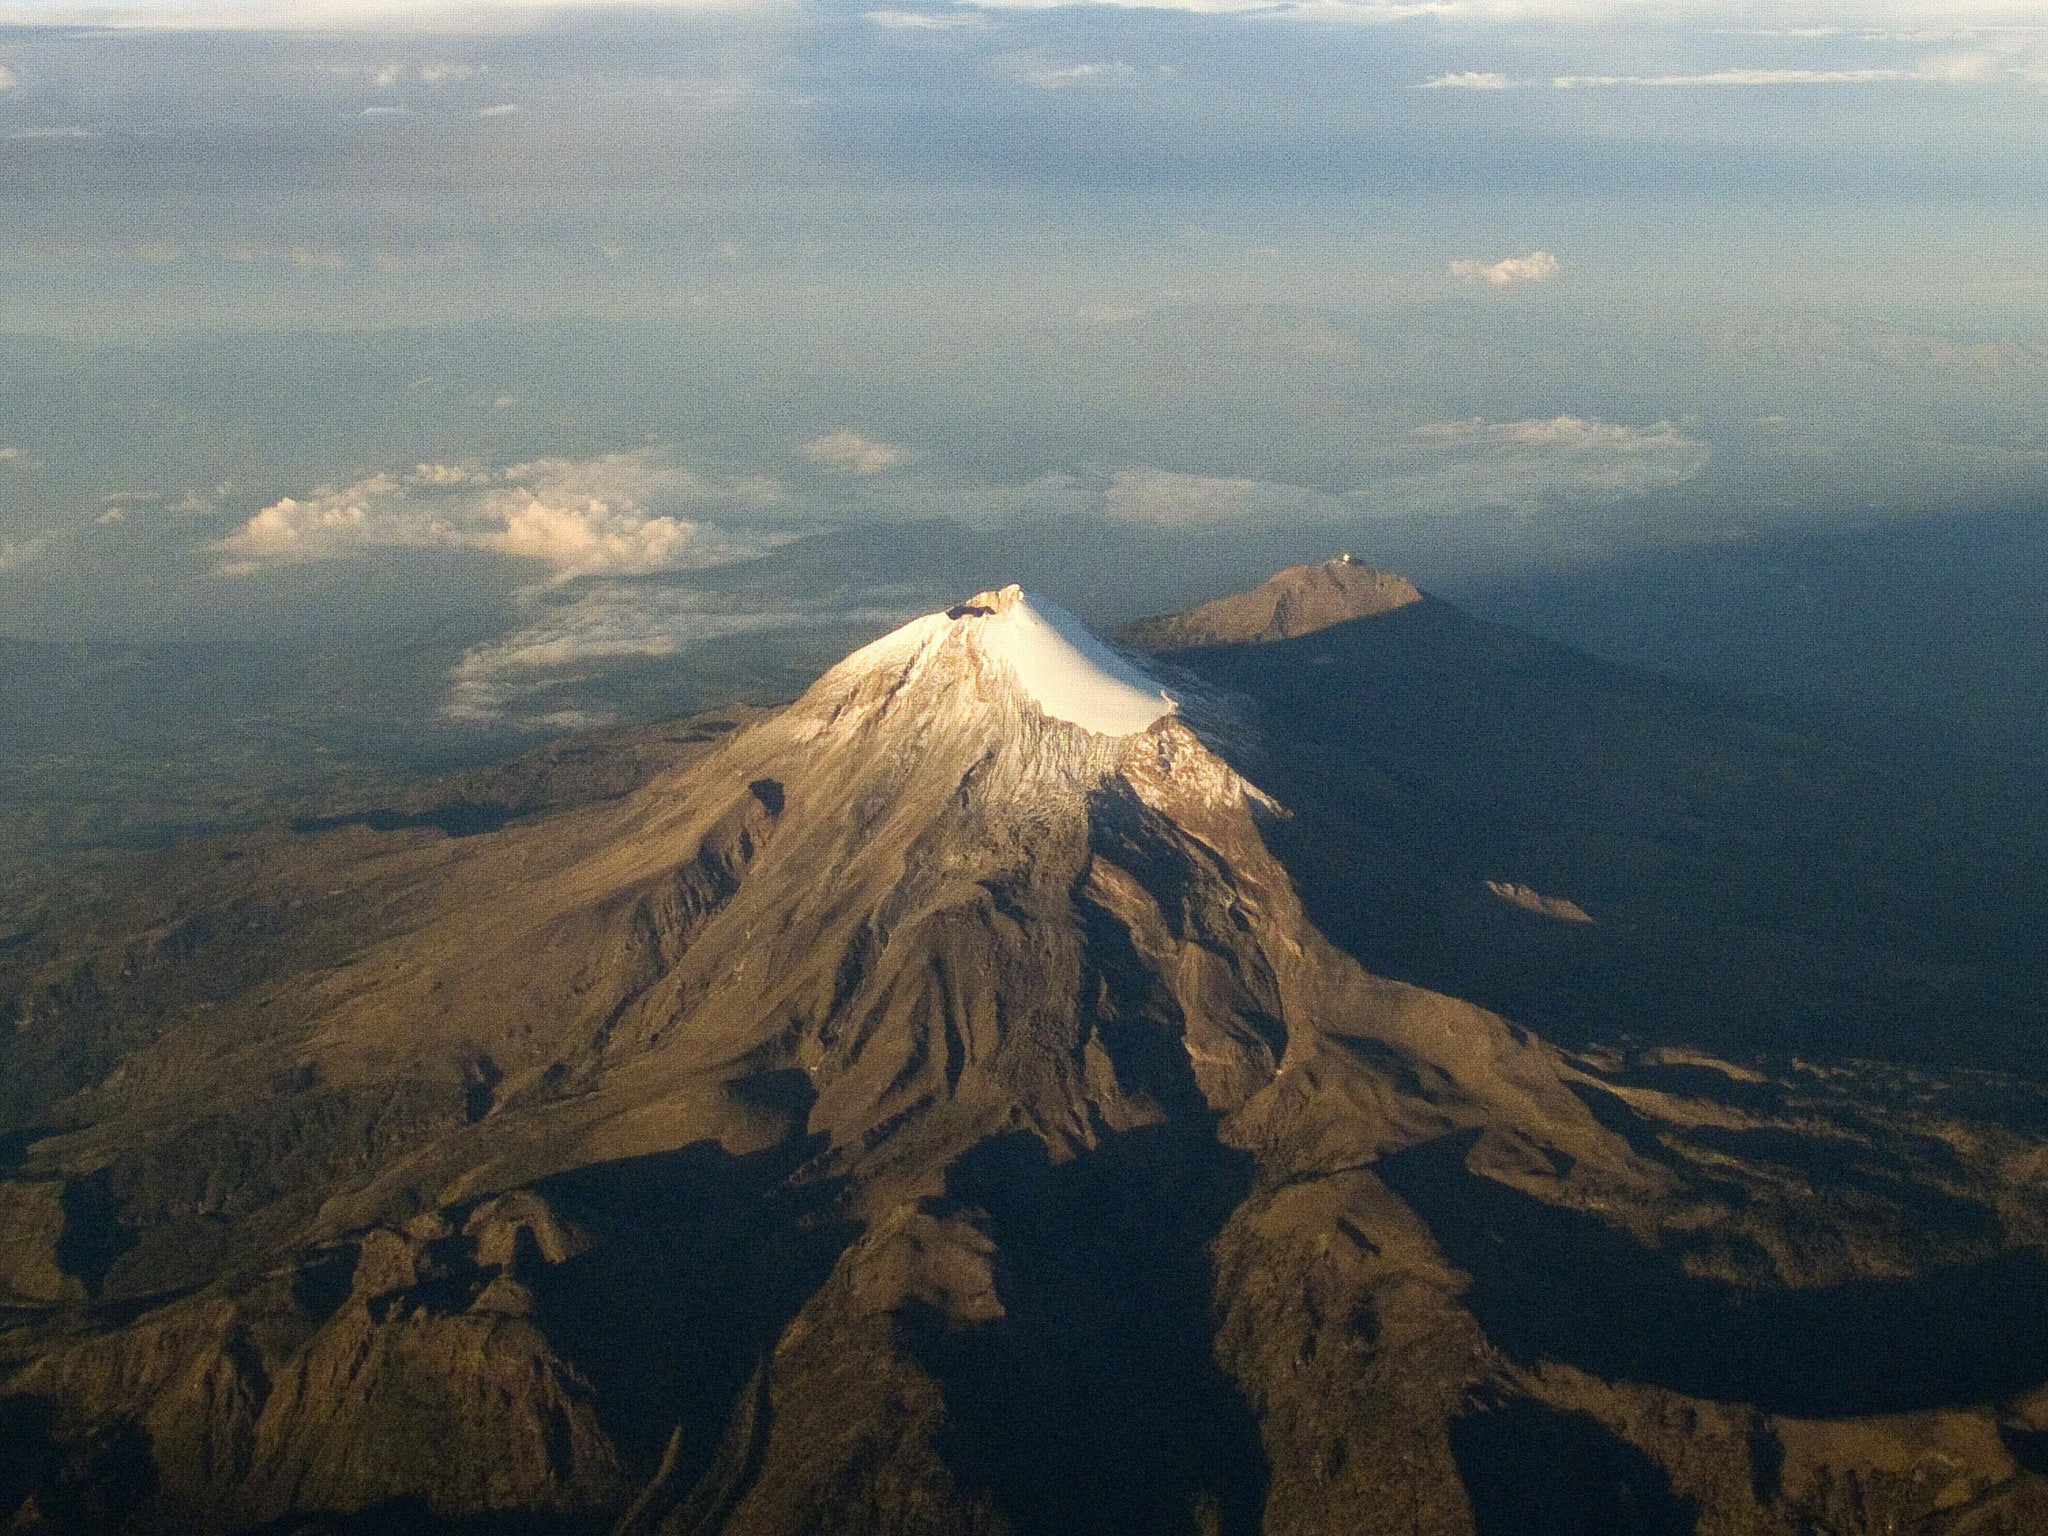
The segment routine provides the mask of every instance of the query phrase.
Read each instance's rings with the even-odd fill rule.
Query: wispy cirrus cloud
[[[1739,87],[1879,84],[1933,78],[1919,70],[1892,68],[1837,69],[1776,68],[1772,69],[1736,69],[1684,74],[1648,75],[1564,75],[1553,77],[1550,83],[1554,89],[1569,90],[1608,87]]]
[[[1115,471],[1104,493],[1104,510],[1118,521],[1162,527],[1198,528],[1247,523],[1254,520],[1285,522],[1332,516],[1344,510],[1339,500],[1300,486],[1248,478],[1193,475],[1140,465]]]
[[[1034,49],[999,55],[991,61],[991,68],[1006,79],[1041,90],[1056,91],[1082,86],[1111,84],[1137,75],[1135,67],[1121,60],[1101,61],[1075,61],[1060,59]]]
[[[1796,37],[1861,33],[1907,34],[2039,25],[2038,0],[1751,0],[1733,5],[1712,0],[1077,0],[1079,4],[1222,15],[1243,14],[1384,25],[1420,22],[1454,26],[1696,25]],[[782,13],[788,0],[457,0],[299,0],[288,8],[270,0],[0,0],[0,24],[156,28],[414,32],[433,36],[525,30],[583,13],[608,11],[683,14]],[[1075,5],[1076,0],[960,0],[980,10],[1047,10]],[[943,16],[947,13],[888,9],[868,14],[887,26],[906,16]]]
[[[1737,89],[1876,86],[1899,84],[1982,85],[2048,83],[2048,26],[2023,28],[1963,28],[1957,31],[1879,32],[1841,28],[1779,29],[1767,35],[1799,45],[1800,54],[1819,50],[1823,57],[1798,62],[1669,72],[1617,72],[1592,70],[1538,75],[1512,75],[1496,70],[1464,70],[1442,73],[1419,83],[1422,89],[1489,91],[1536,89],[1575,91],[1607,89]],[[1873,48],[1891,56],[1896,62],[1868,63]],[[1846,57],[1831,63],[1824,56],[1830,50]]]
[[[740,602],[660,583],[601,580],[529,596],[525,621],[507,633],[469,648],[450,672],[442,712],[447,718],[472,723],[565,728],[603,723],[608,715],[577,696],[577,687],[602,669],[675,655],[726,638],[777,631],[832,630],[855,626],[885,628],[914,616],[918,606],[880,607],[871,600],[841,604]]]
[[[382,472],[273,501],[215,546],[221,572],[239,576],[270,566],[339,559],[377,548],[403,547],[472,550],[536,562],[560,579],[595,573],[633,573],[701,567],[759,552],[762,540],[734,534],[705,518],[723,512],[757,513],[779,501],[779,488],[767,478],[716,479],[682,466],[666,448],[650,448],[580,460],[544,458],[499,469],[425,462],[404,473]]]
[[[34,561],[48,545],[47,537],[38,536],[20,540],[0,542],[0,573],[25,567]]]
[[[1505,74],[1495,71],[1480,71],[1468,70],[1441,74],[1421,83],[1422,89],[1449,89],[1483,91],[1496,91],[1512,89],[1523,83]]]
[[[1494,423],[1478,418],[1426,424],[1384,441],[1370,454],[1376,469],[1369,482],[1342,493],[1278,481],[1186,474],[1148,465],[1115,470],[1102,493],[1103,510],[1120,522],[1184,529],[1346,522],[1365,517],[1435,516],[1492,510],[1521,515],[1562,504],[1611,502],[1691,480],[1705,468],[1711,449],[1669,421],[1638,427],[1566,414]]]
[[[914,31],[923,30],[949,30],[985,24],[985,17],[974,12],[941,11],[876,10],[864,13],[864,19],[874,25],[885,28]]]
[[[803,456],[821,467],[841,472],[864,476],[877,474],[902,462],[907,456],[903,447],[871,438],[851,430],[839,430],[813,439],[801,445],[798,450]]]
[[[1512,256],[1488,263],[1475,259],[1454,260],[1449,265],[1450,274],[1462,282],[1497,287],[1550,280],[1561,271],[1561,262],[1552,252],[1538,249],[1522,256]]]
[[[1668,420],[1641,427],[1565,414],[1494,423],[1476,418],[1420,425],[1389,453],[1389,479],[1368,493],[1392,510],[1457,511],[1494,507],[1525,513],[1551,503],[1578,500],[1606,501],[1642,494],[1695,478],[1706,466],[1712,450]]]

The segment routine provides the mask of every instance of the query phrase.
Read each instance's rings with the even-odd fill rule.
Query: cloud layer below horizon
[[[303,6],[291,31],[205,26],[276,18],[276,6],[1,4],[0,59],[0,613],[21,634],[372,632],[448,612],[504,618],[477,667],[510,678],[532,658],[694,644],[713,619],[663,592],[809,533],[947,517],[981,531],[1063,518],[1113,541],[1084,558],[1104,564],[1240,539],[1395,540],[1431,573],[1727,537],[1769,522],[1930,513],[2048,495],[2048,31],[2018,5],[1451,3],[1128,6],[730,4],[479,8]],[[89,15],[163,28],[71,27]]]

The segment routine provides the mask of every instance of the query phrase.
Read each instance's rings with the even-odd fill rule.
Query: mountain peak
[[[1384,613],[1421,601],[1424,594],[1407,578],[1369,566],[1346,552],[1329,561],[1286,567],[1256,587],[1203,604],[1178,614],[1140,620],[1126,631],[1126,639],[1141,649],[1156,653],[1232,644],[1265,643],[1294,638],[1349,621]]]
[[[969,696],[984,703],[1026,702],[1045,716],[1107,738],[1133,737],[1176,712],[1177,704],[1151,677],[1095,637],[1070,612],[1013,584],[983,592],[949,609],[919,618],[852,654],[820,682],[828,694],[863,680],[886,678],[893,693],[918,682],[943,690],[956,708]]]

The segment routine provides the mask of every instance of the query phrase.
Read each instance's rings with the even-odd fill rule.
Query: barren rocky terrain
[[[1789,1049],[1653,1007],[1691,978],[1716,1009],[1743,993],[1692,966],[1728,937],[1632,939],[1672,890],[1673,821],[1641,814],[1639,860],[1604,888],[1534,843],[1535,812],[1510,802],[1420,879],[1417,847],[1498,784],[1472,753],[1428,781],[1416,769],[1478,717],[1431,717],[1375,754],[1361,712],[1428,669],[1473,666],[1473,622],[1352,563],[1277,578],[1317,593],[1145,630],[1179,710],[1121,736],[1054,718],[987,637],[1014,598],[990,592],[855,653],[784,710],[718,714],[546,755],[372,811],[175,847],[73,908],[54,898],[1,955],[0,1507],[17,1531],[884,1532],[2018,1532],[2048,1529],[2048,1091],[1994,1063]],[[1640,687],[1490,631],[1501,730],[1546,678],[1554,712]],[[1554,737],[1529,795],[1554,812],[1557,842],[1627,822],[1603,796],[1560,794]],[[1637,1035],[1561,1006],[1609,972],[1601,1008],[1640,1011]],[[1599,762],[1636,750],[1661,793],[1654,739],[1594,730]],[[1585,924],[1487,889],[1487,878],[1584,906]]]

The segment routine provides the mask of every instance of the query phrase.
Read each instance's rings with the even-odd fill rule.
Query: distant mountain
[[[1262,645],[1180,653],[1189,670],[1162,678],[1102,645],[1059,609],[1009,586],[917,620],[850,655],[783,711],[702,719],[458,781],[445,799],[159,855],[95,906],[8,936],[1,947],[0,1506],[18,1531],[813,1533],[1760,1531],[2024,1530],[2046,1521],[2048,1096],[2022,1080],[1846,1065],[1741,1066],[1677,1048],[1566,1052],[1481,1006],[1374,974],[1327,938],[1277,849],[1313,828],[1363,839],[1303,867],[1328,899],[1341,865],[1380,893],[1385,829],[1272,797],[1224,755],[1233,740],[1307,790],[1312,757],[1286,754],[1266,658],[1393,623],[1460,624],[1424,598]],[[1534,871],[1535,903],[1587,899],[1591,925],[1477,891],[1500,921],[1602,935],[1611,909]],[[1327,695],[1370,694],[1389,656],[1316,649],[1293,660]],[[1383,585],[1349,570],[1282,586],[1364,603]],[[1302,735],[1349,722],[1329,709],[1285,727]]]
[[[1422,593],[1404,577],[1375,569],[1346,555],[1329,562],[1288,567],[1251,590],[1222,597],[1177,614],[1138,621],[1125,632],[1132,643],[1143,650],[1164,652],[1210,646],[1263,643],[1296,638],[1348,621],[1385,613],[1422,601]]]
[[[1386,602],[1400,586],[1345,560],[1284,571],[1253,592],[1131,629],[1129,638],[1178,672],[1245,752],[1241,766],[1293,813],[1270,834],[1318,926],[1372,969],[1478,1000],[1563,1040],[1681,1041],[1726,1050],[1811,1051],[2035,1071],[2048,1009],[2048,827],[2032,777],[1962,753],[1943,761],[1877,750],[1822,708],[1748,697],[1613,663],[1483,620],[1433,596]],[[1262,618],[1286,594],[1327,593],[1313,623],[1275,626]],[[1584,910],[1593,923],[1558,922],[1500,894],[1515,885]]]

